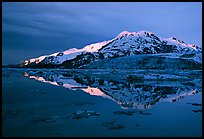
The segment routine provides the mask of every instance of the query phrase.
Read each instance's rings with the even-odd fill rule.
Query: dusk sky
[[[135,32],[145,30],[153,32],[158,36],[165,38],[176,37],[186,42],[186,43],[195,44],[202,46],[202,2],[153,2],[127,2],[129,3],[121,2],[61,2],[62,3],[54,2],[2,2],[2,64],[15,64],[20,62],[23,60],[54,53],[60,51],[67,50],[74,47],[77,48],[82,48],[86,45],[112,39],[117,36],[120,32],[124,31]]]

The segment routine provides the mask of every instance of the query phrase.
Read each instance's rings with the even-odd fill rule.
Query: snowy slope
[[[174,37],[165,39],[157,36],[153,33],[148,31],[132,32],[133,33],[125,31],[121,33],[114,39],[114,41],[113,42],[99,50],[99,52],[103,53],[105,58],[117,57],[122,56],[140,54],[147,54],[166,53],[192,53],[201,51],[201,47],[198,46],[193,44],[186,44],[185,42],[178,39]]]
[[[33,58],[28,60],[24,60],[22,63],[22,65],[26,65],[25,66],[33,63],[37,64],[41,62],[45,63],[46,64],[50,63],[51,64],[60,64],[65,61],[68,60],[75,58],[76,56],[87,52],[98,52],[99,49],[106,44],[110,42],[111,41],[102,41],[104,42],[94,43],[96,44],[91,44],[86,46],[82,49],[72,48],[68,50],[61,52],[57,52],[50,55],[41,56],[37,58]]]
[[[41,63],[45,64],[49,64],[58,65],[63,63],[63,62],[75,59],[78,56],[86,54],[92,54],[96,58],[93,60],[98,60],[99,56],[103,58],[111,58],[127,56],[131,55],[146,54],[172,53],[181,53],[179,54],[193,53],[202,52],[202,51],[201,47],[193,44],[188,44],[174,37],[168,38],[167,39],[159,37],[153,33],[149,31],[145,31],[133,32],[123,31],[117,36],[111,40],[101,42],[93,44],[88,45],[81,49],[74,48],[61,52],[57,52],[50,55],[41,56],[37,58],[33,58],[28,60],[24,60],[21,64],[23,66],[28,66],[32,64],[33,65]],[[194,60],[199,60],[199,58],[198,58]]]

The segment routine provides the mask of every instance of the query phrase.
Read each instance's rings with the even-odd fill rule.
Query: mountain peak
[[[135,32],[139,35],[148,35],[146,34],[152,35],[150,34],[154,35],[154,33],[150,31],[143,30],[141,31]]]
[[[142,30],[137,32],[122,31],[122,32],[118,34],[118,36],[110,40],[96,43],[92,44],[90,44],[81,49],[73,48],[62,52],[58,52],[50,55],[40,56],[42,57],[30,59],[23,62],[23,65],[28,65],[32,63],[37,64],[41,62],[42,63],[61,64],[65,61],[72,60],[80,56],[85,57],[81,60],[86,62],[88,61],[92,61],[97,60],[103,58],[113,58],[132,55],[145,54],[171,53],[188,53],[201,52],[202,48],[199,46],[192,44],[188,44],[175,37],[167,38],[167,39],[159,37],[152,32],[146,30]],[[86,53],[86,55],[82,54]],[[82,63],[78,61],[78,63]]]
[[[130,35],[132,33],[127,31],[122,31],[122,32],[118,34],[116,38],[127,35]]]
[[[134,32],[122,31],[121,34],[120,32],[116,38],[119,38],[123,36],[130,36],[128,35],[140,36],[153,35],[154,37],[155,34],[154,33],[150,31],[142,30],[143,31]]]

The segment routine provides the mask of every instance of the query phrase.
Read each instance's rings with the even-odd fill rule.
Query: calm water
[[[79,70],[25,69],[8,69],[4,68],[2,71],[2,85],[3,89],[2,98],[2,128],[3,136],[100,136],[111,136],[160,137],[175,137],[179,136],[186,137],[190,136],[193,137],[202,136],[202,71],[159,71],[151,70],[147,71],[141,70]]]

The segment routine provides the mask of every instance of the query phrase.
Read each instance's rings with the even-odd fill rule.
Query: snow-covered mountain
[[[174,37],[165,39],[157,36],[153,33],[148,31],[132,32],[129,32],[125,31],[121,33],[120,33],[116,38],[105,46],[102,47],[99,51],[99,52],[103,53],[105,58],[109,57],[113,57],[129,55],[142,54],[147,54],[166,53],[189,53],[201,51],[201,47],[198,46],[193,44],[188,44]]]
[[[149,31],[129,32],[123,31],[116,37],[111,40],[101,42],[85,46],[84,48],[80,49],[73,48],[63,52],[59,52],[49,55],[41,56],[37,58],[33,58],[28,60],[24,60],[21,64],[21,67],[46,67],[46,65],[53,66],[51,65],[58,66],[62,66],[66,68],[77,68],[90,63],[96,61],[103,59],[106,59],[120,57],[135,55],[144,54],[150,54],[169,53],[186,54],[197,53],[201,53],[202,51],[201,47],[194,44],[188,44],[174,37],[168,38],[162,38]]]
[[[81,49],[73,48],[70,49],[62,52],[57,52],[50,55],[41,56],[37,58],[33,58],[28,60],[24,60],[22,63],[22,65],[26,65],[24,66],[31,64],[37,64],[41,62],[45,63],[46,64],[60,64],[65,61],[68,60],[75,58],[76,56],[87,52],[98,52],[98,51],[101,47],[109,42],[110,41],[105,41],[103,42],[97,43],[85,46],[85,47]]]

